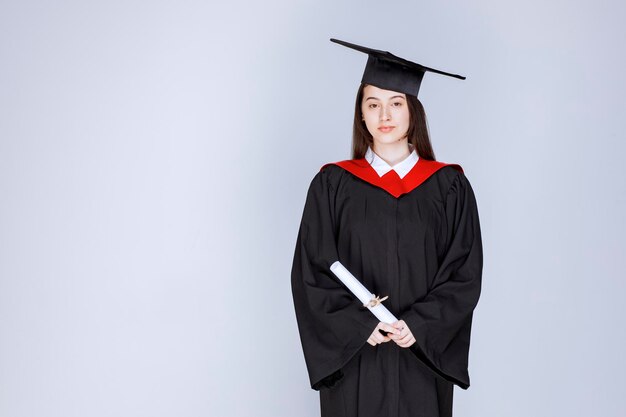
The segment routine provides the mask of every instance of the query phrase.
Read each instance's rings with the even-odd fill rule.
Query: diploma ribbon
[[[363,305],[363,307],[375,307],[380,304],[385,300],[388,299],[388,296],[386,296],[381,299],[380,296],[375,296],[377,297],[373,298],[368,302]]]

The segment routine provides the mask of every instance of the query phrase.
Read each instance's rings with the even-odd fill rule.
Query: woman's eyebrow
[[[406,98],[400,95],[397,95],[395,96],[390,97],[390,99],[399,98],[404,99]],[[366,101],[370,99],[376,100],[380,100],[379,98],[375,97],[369,97],[365,99]]]

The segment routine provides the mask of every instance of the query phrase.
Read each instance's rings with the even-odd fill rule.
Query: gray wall
[[[471,389],[455,391],[455,416],[618,416],[625,407],[625,290],[625,108],[624,7],[619,1],[530,1],[520,2],[306,2],[302,1],[238,2],[4,2],[0,3],[0,416],[317,416],[318,396],[309,387],[292,305],[289,278],[294,245],[308,183],[323,163],[348,158],[353,101],[366,57],[329,42],[330,36],[382,49],[428,65],[468,76],[466,82],[428,73],[421,91],[438,160],[461,163],[475,190],[481,217],[485,258],[483,294],[475,314],[470,357]]]

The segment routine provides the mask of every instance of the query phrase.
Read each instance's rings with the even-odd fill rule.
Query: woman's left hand
[[[407,348],[414,344],[416,340],[408,326],[404,320],[399,320],[391,325],[400,331],[400,335],[396,335],[391,333],[388,334],[388,337],[394,341],[399,347]]]

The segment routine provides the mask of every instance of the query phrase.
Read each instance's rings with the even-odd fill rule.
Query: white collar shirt
[[[402,178],[408,174],[415,165],[419,158],[414,148],[409,156],[402,161],[391,167],[387,162],[372,151],[371,147],[368,147],[368,150],[366,151],[365,158],[376,172],[381,177],[393,169],[397,173],[400,178]]]

